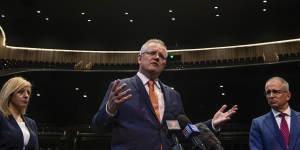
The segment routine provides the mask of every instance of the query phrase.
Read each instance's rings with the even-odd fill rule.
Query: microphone
[[[179,134],[181,130],[178,120],[175,120],[175,117],[171,114],[165,114],[165,122],[167,131],[167,135],[172,137],[171,138],[173,139],[174,143],[173,148],[172,146],[172,150],[184,150],[182,146],[179,142],[177,136],[178,132]]]
[[[185,137],[186,138],[191,140],[193,144],[193,145],[192,149],[197,150],[206,150],[206,148],[200,138],[199,135],[200,132],[196,126],[192,124],[192,123],[188,118],[186,115],[180,114],[177,118],[181,127],[184,128],[182,132]]]
[[[222,146],[220,141],[219,140],[214,134],[205,124],[201,123],[198,123],[194,125],[199,129],[200,133],[199,134],[200,139],[205,145],[207,149],[208,150],[224,150],[224,148]]]

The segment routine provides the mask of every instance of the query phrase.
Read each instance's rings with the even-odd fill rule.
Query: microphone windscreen
[[[189,118],[185,115],[183,114],[181,114],[177,116],[177,121],[178,119],[181,128],[185,128],[187,125],[188,124],[192,124],[192,123]]]

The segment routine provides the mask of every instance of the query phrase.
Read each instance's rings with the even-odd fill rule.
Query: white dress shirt
[[[155,79],[154,90],[156,94],[158,97],[159,112],[160,114],[160,120],[162,120],[164,113],[165,108],[164,101],[164,96],[161,88],[159,84],[158,79]],[[143,84],[149,96],[149,84],[148,86],[149,79],[143,74],[139,72],[138,71],[137,75],[142,81]]]
[[[289,131],[290,131],[291,116],[291,110],[289,106],[283,113],[287,114],[285,115],[285,119],[288,125]],[[281,113],[273,109],[272,110],[273,114],[276,120],[277,124],[280,130],[281,119],[282,121],[280,114]]]

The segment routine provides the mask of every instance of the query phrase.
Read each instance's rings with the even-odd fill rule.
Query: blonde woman
[[[3,86],[0,92],[0,150],[37,150],[39,149],[37,133],[37,127],[35,121],[25,116],[26,110],[29,102],[31,91],[31,83],[23,78],[21,77],[15,77],[8,80]]]

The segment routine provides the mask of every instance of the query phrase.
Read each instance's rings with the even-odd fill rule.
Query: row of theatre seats
[[[97,150],[100,148],[103,150],[110,150],[111,146],[110,145],[111,137],[111,133],[100,135],[98,135],[91,130],[88,126],[81,126],[76,128],[72,127],[59,129],[58,127],[53,127],[53,129],[46,127],[39,127],[39,138],[40,150]],[[230,149],[239,150],[248,150],[248,132],[223,132],[217,135],[221,142],[224,148],[230,150]],[[181,143],[184,145],[189,143]],[[232,141],[235,141],[233,145]]]
[[[101,64],[95,63],[90,65],[89,67],[85,66],[81,66],[80,68],[76,67],[76,63],[58,63],[42,62],[22,61],[16,60],[0,59],[0,70],[7,70],[23,68],[36,68],[59,69],[63,69],[86,70],[107,70],[111,69],[124,70],[134,70],[138,69],[138,65],[137,63],[133,64]],[[173,61],[169,61],[168,60],[166,69],[180,69],[189,68],[206,67],[225,66],[240,65],[255,64],[264,63],[264,58],[261,56],[257,57],[249,57],[237,59],[210,60],[203,61],[187,62],[183,62],[179,60]],[[278,57],[278,61],[285,61],[297,59],[300,59],[300,52],[296,53],[286,54],[279,54]]]

